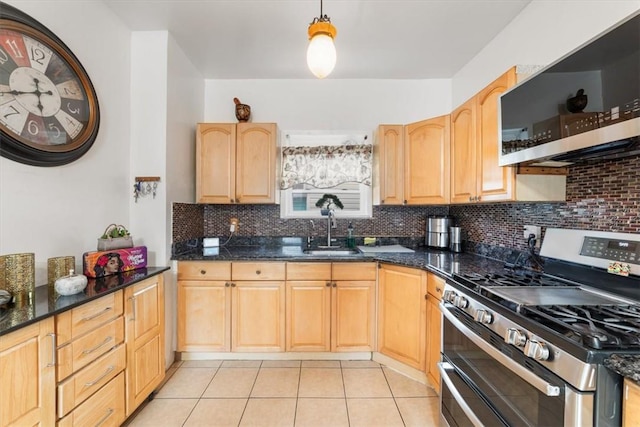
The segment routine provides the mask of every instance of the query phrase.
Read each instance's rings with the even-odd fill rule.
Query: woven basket
[[[13,295],[16,302],[22,301],[24,299],[30,298],[35,290],[35,253],[21,253],[19,254],[10,254],[0,256],[0,289],[4,289]]]
[[[133,247],[133,241],[131,235],[120,237],[114,237],[100,238],[98,239],[97,250],[100,251],[105,251],[117,249],[128,248]],[[122,230],[120,229],[126,230],[125,226],[114,224],[110,224],[105,230],[102,236],[108,236],[115,229]]]

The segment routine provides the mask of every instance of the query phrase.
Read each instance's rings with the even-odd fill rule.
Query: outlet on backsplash
[[[540,226],[528,225],[524,225],[523,230],[524,230],[523,234],[526,242],[527,240],[527,243],[532,235],[535,240],[535,248],[539,248],[541,244],[541,228]]]

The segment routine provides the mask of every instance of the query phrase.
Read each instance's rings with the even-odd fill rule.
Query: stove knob
[[[459,308],[463,309],[467,308],[469,304],[467,298],[466,298],[463,296],[456,295],[452,304]]]
[[[548,360],[550,354],[548,346],[543,342],[532,340],[528,340],[524,350],[525,355],[531,358],[542,361]]]
[[[454,291],[448,290],[446,290],[443,295],[443,300],[450,303],[453,303],[453,301],[456,295]]]
[[[518,347],[524,347],[527,342],[527,338],[525,334],[521,331],[514,328],[508,328],[505,334],[504,341],[508,344],[514,345]]]
[[[480,309],[475,312],[474,316],[474,320],[477,322],[487,324],[491,324],[493,321],[493,316],[489,311],[482,309]]]

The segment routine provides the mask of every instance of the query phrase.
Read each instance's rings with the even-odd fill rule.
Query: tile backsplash
[[[526,249],[521,226],[528,224],[541,226],[543,231],[549,227],[640,233],[640,156],[614,160],[591,161],[583,164],[570,166],[567,181],[567,201],[559,203],[508,203],[438,206],[375,206],[372,219],[352,220],[356,236],[413,237],[424,236],[427,215],[452,215],[465,232],[466,239],[475,244],[470,246],[484,245],[517,249]],[[175,203],[173,207],[173,241],[178,242],[204,236],[227,236],[229,232],[229,219],[235,217],[239,219],[238,236],[325,236],[327,223],[322,219],[314,219],[315,227],[311,227],[309,220],[280,218],[280,207],[269,205],[208,205]],[[338,211],[337,217],[338,227],[333,234],[337,236],[345,236],[349,220],[340,218]]]

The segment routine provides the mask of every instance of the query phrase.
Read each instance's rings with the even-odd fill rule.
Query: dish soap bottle
[[[354,228],[351,222],[350,222],[347,229],[348,233],[347,238],[347,247],[350,248],[355,248],[356,246],[355,242],[355,238],[353,234]]]

